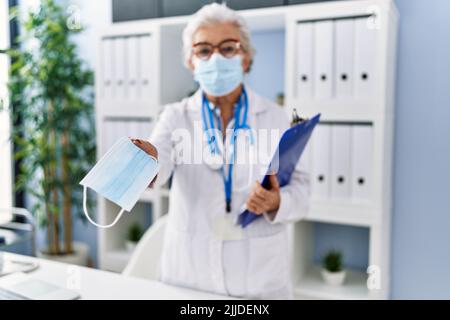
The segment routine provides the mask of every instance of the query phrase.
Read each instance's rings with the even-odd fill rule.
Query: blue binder
[[[267,172],[261,184],[264,188],[269,189],[270,185],[268,173],[276,171],[277,178],[281,188],[282,187],[288,184],[298,162],[311,135],[314,128],[319,121],[320,117],[320,114],[319,114],[310,119],[302,122],[292,127],[285,132],[281,138],[277,148],[277,151],[270,164]],[[256,219],[262,216],[246,210],[238,216],[238,223],[244,228]]]

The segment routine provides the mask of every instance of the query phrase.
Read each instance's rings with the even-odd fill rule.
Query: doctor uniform
[[[202,141],[204,132],[197,129],[202,127],[202,93],[199,89],[194,95],[179,102],[165,106],[156,124],[149,141],[157,147],[160,170],[156,184],[163,185],[173,173],[170,197],[168,219],[163,247],[160,275],[161,281],[172,284],[237,297],[261,299],[292,299],[292,285],[290,277],[289,224],[303,218],[308,210],[309,192],[309,180],[300,160],[289,184],[280,189],[281,199],[279,209],[274,213],[266,213],[245,228],[235,227],[235,232],[221,232],[226,221],[235,220],[242,211],[255,181],[261,178],[266,166],[257,165],[253,171],[250,164],[234,164],[231,212],[225,212],[225,199],[223,178],[221,170],[215,170],[205,163],[184,163],[178,159],[192,153],[205,152],[193,147],[195,141]],[[261,129],[272,129],[279,134],[275,142],[269,148],[274,151],[280,136],[289,126],[289,119],[282,108],[247,89],[248,99],[248,125],[256,132]],[[182,132],[188,133],[192,143],[180,143],[180,138],[174,137],[180,128]],[[240,140],[245,141],[246,134],[238,134],[236,150],[245,149],[238,146]],[[256,148],[262,148],[265,139],[257,139]],[[228,128],[232,128],[234,121],[230,121]],[[229,143],[229,134],[224,143]]]

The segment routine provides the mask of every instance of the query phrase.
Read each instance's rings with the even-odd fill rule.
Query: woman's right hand
[[[134,145],[135,145],[148,154],[152,156],[157,159],[158,159],[158,152],[155,146],[154,146],[149,142],[144,140],[132,138],[130,138]],[[157,178],[157,174],[154,179],[150,182],[149,187],[152,188]]]

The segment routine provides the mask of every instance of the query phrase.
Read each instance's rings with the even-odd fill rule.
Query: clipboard
[[[280,187],[287,185],[290,181],[291,177],[316,125],[320,119],[320,114],[316,114],[313,118],[301,122],[288,129],[282,136],[279,143],[276,151],[273,157],[266,174],[263,179],[261,185],[268,190],[270,188],[269,173],[276,172],[276,174]],[[238,223],[244,228],[261,216],[254,213],[248,210],[246,210],[238,216]]]

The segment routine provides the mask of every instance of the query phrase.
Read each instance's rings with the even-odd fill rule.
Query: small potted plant
[[[133,252],[137,244],[141,238],[143,234],[143,230],[141,226],[137,223],[135,223],[130,226],[128,232],[126,244],[126,248],[128,252]]]
[[[324,257],[322,263],[322,277],[326,283],[334,286],[338,286],[342,285],[345,279],[347,271],[343,270],[342,253],[336,250],[329,250]]]
[[[284,94],[283,92],[279,92],[276,97],[277,104],[281,106],[284,106]]]

